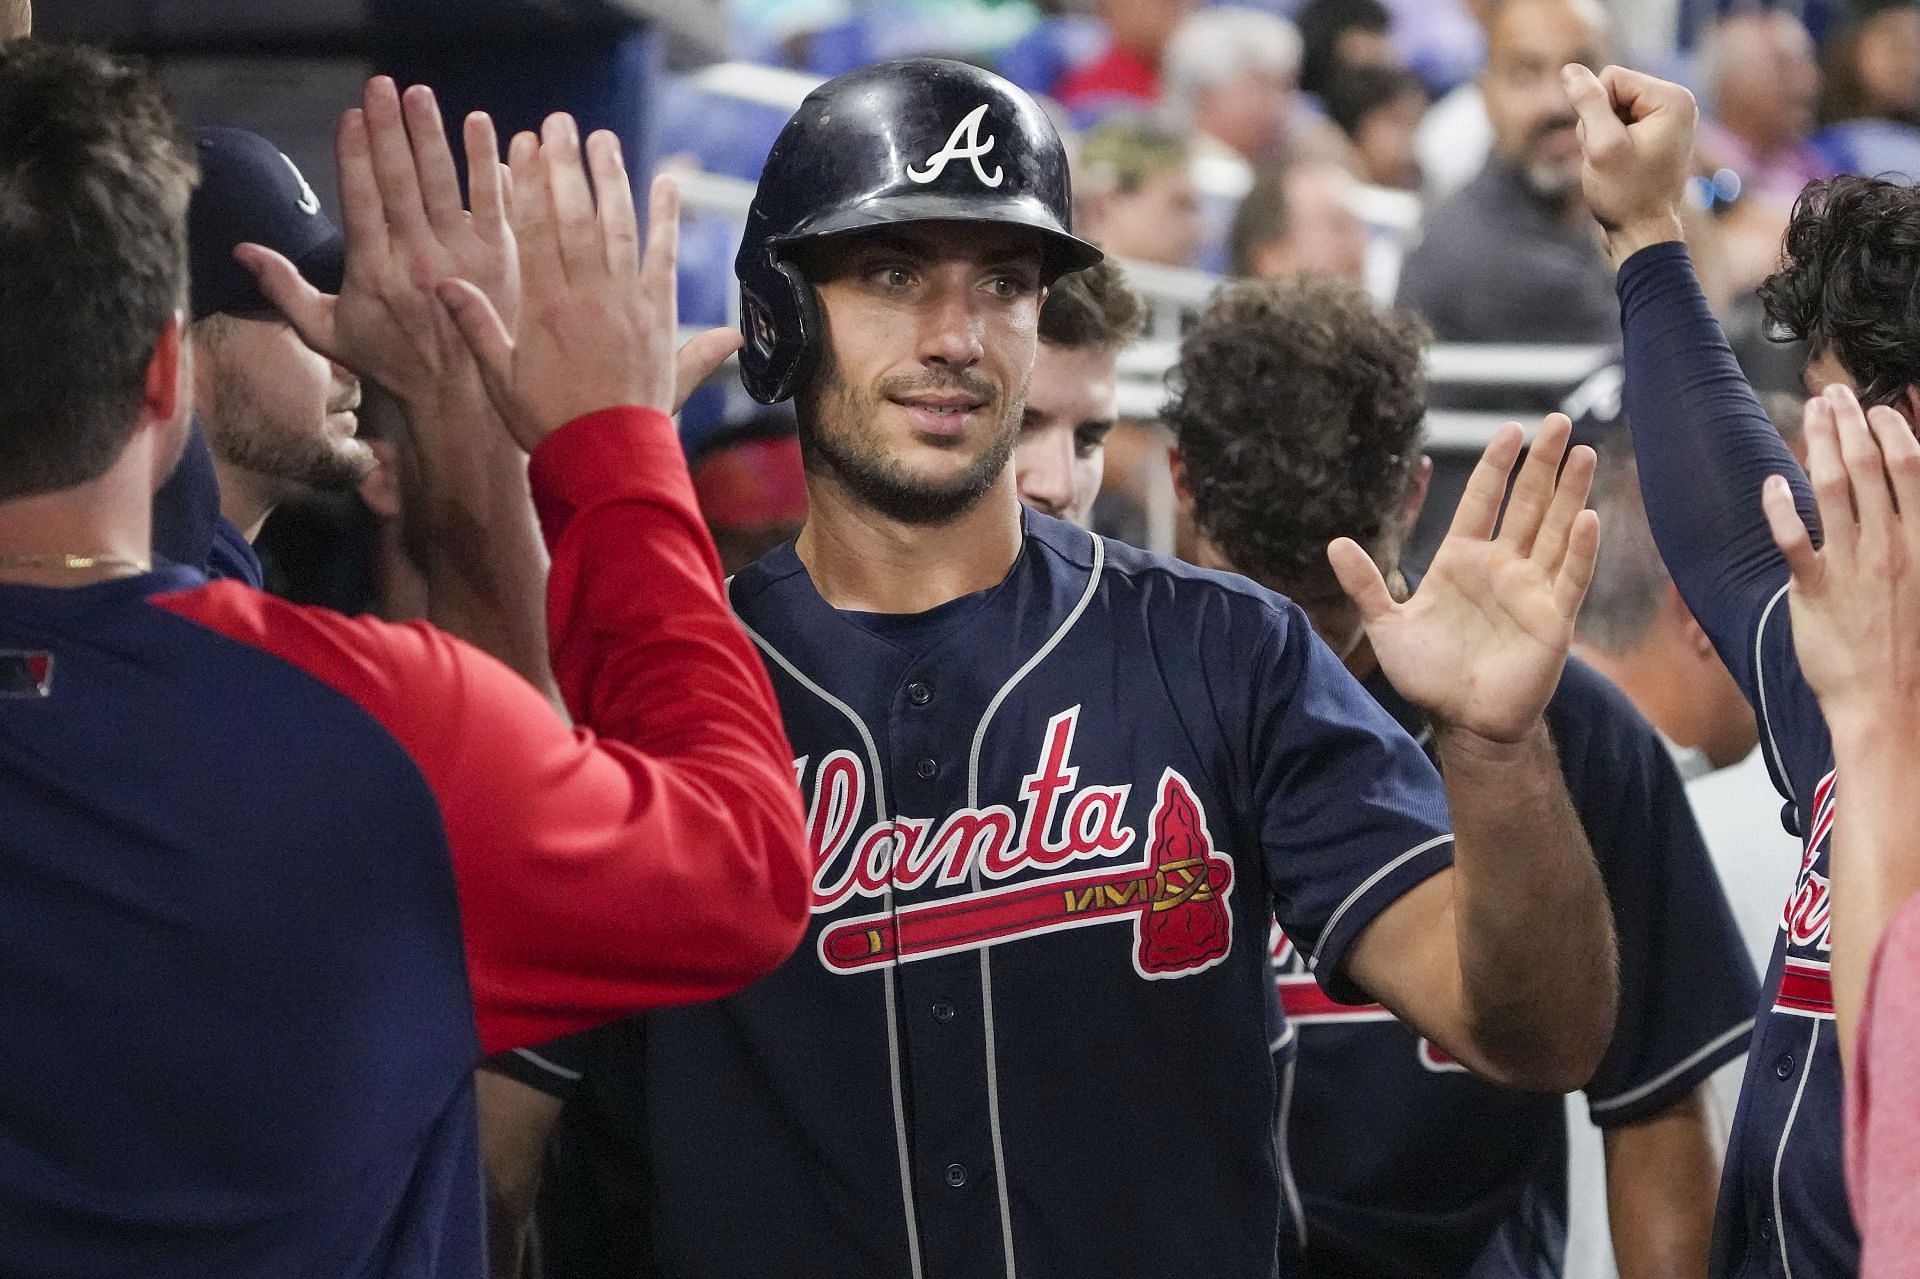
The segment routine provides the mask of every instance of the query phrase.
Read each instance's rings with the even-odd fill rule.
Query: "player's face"
[[[1567,200],[1578,194],[1582,155],[1575,130],[1576,120],[1562,83],[1561,70],[1567,63],[1602,66],[1599,31],[1583,6],[1563,0],[1516,0],[1500,9],[1490,34],[1488,65],[1480,83],[1499,156],[1517,167],[1526,183],[1537,195],[1550,200]]]
[[[261,478],[268,486],[285,494],[311,489],[346,490],[354,488],[374,469],[375,459],[367,444],[355,438],[360,390],[355,376],[305,346],[289,324],[280,319],[225,316],[202,328],[205,337],[197,345],[196,406],[214,451],[224,462]]]
[[[826,315],[825,359],[798,402],[802,436],[810,471],[832,475],[855,498],[902,523],[937,524],[956,518],[981,498],[1005,470],[1018,437],[1024,400],[1037,345],[1037,316],[1042,297],[1040,235],[1025,228],[925,222],[835,238],[818,245],[806,264]]]
[[[1104,468],[1105,441],[1117,417],[1116,382],[1117,352],[1110,348],[1069,349],[1042,341],[1038,347],[1014,461],[1020,500],[1046,514],[1085,526],[1101,484]]]

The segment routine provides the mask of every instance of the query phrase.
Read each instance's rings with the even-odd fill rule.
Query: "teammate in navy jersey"
[[[1586,193],[1617,264],[1625,341],[1626,401],[1648,520],[1678,588],[1756,710],[1771,775],[1806,851],[1763,988],[1762,1007],[1730,1144],[1710,1270],[1714,1276],[1840,1276],[1857,1270],[1860,1249],[1843,1182],[1841,1067],[1834,1025],[1828,859],[1836,781],[1830,735],[1795,655],[1785,598],[1790,573],[1770,534],[1760,495],[1767,476],[1788,475],[1799,510],[1810,520],[1813,508],[1805,477],[1746,382],[1694,278],[1677,215],[1698,112],[1684,88],[1611,66],[1600,74],[1569,67],[1567,87],[1583,124]],[[1901,346],[1917,337],[1906,305],[1920,205],[1910,187],[1843,177],[1803,198],[1787,238],[1785,266],[1762,288],[1772,319],[1814,339],[1818,358],[1807,370],[1810,389],[1835,380],[1857,386],[1868,402],[1895,405],[1912,421],[1919,402]]]
[[[729,597],[769,665],[793,742],[816,860],[813,929],[795,959],[733,1000],[626,1022],[570,1064],[544,1049],[525,1071],[564,1091],[557,1065],[621,1096],[613,1119],[642,1168],[633,1220],[644,1271],[677,1276],[1275,1274],[1283,1173],[1271,1126],[1282,1097],[1270,1053],[1285,1036],[1269,976],[1265,933],[1277,913],[1337,998],[1383,1001],[1478,1070],[1521,1086],[1560,1091],[1589,1077],[1609,1038],[1616,995],[1610,915],[1539,720],[1562,664],[1597,537],[1591,514],[1578,513],[1592,454],[1537,447],[1500,540],[1491,538],[1496,502],[1520,447],[1517,428],[1495,441],[1426,587],[1402,606],[1351,542],[1334,549],[1380,653],[1433,713],[1448,780],[1344,671],[1294,606],[1255,585],[1114,545],[1020,506],[1011,466],[1045,285],[1098,255],[1071,235],[1065,152],[1038,105],[997,76],[931,59],[853,71],[809,95],[768,156],[740,252],[746,387],[763,401],[795,396],[809,476],[810,520],[798,539],[732,579]]]
[[[1408,312],[1380,312],[1361,289],[1333,279],[1231,285],[1184,336],[1164,421],[1176,433],[1175,482],[1205,539],[1203,554],[1291,597],[1369,691],[1417,741],[1432,743],[1430,720],[1386,680],[1320,549],[1333,537],[1351,533],[1380,565],[1396,571],[1432,472],[1418,445],[1427,406],[1422,365],[1425,327]],[[1620,692],[1576,660],[1569,663],[1545,713],[1562,772],[1608,889],[1621,951],[1621,1005],[1613,1042],[1585,1092],[1592,1120],[1605,1130],[1613,1240],[1622,1277],[1700,1273],[1706,1262],[1720,1154],[1702,1094],[1707,1076],[1745,1049],[1757,986],[1667,749]],[[1320,1276],[1555,1276],[1563,1274],[1569,1205],[1566,1124],[1560,1099],[1499,1089],[1474,1077],[1379,1006],[1345,1006],[1327,997],[1293,943],[1275,929],[1277,984],[1298,1042],[1280,1064],[1290,1085],[1283,1128],[1298,1201],[1290,1235],[1301,1274]]]
[[[657,190],[644,269],[625,175],[610,136],[593,140],[597,215],[570,121],[514,140],[516,211],[534,314],[506,366],[473,284],[445,281],[443,301],[481,347],[503,418],[531,457],[531,484],[553,549],[552,662],[582,730],[572,730],[504,666],[428,627],[391,627],[296,607],[183,567],[148,568],[152,496],[183,448],[192,350],[184,329],[186,209],[195,163],[155,84],[100,53],[24,42],[1,48],[0,229],[0,1015],[11,1050],[0,1076],[0,1275],[474,1276],[484,1265],[472,1068],[480,1056],[653,1006],[732,992],[787,956],[808,913],[804,834],[773,694],[732,617],[674,436],[673,194]],[[342,125],[343,167],[363,232],[407,247],[399,192],[383,207],[359,114]],[[510,241],[499,172],[491,162],[476,170],[473,224]],[[368,294],[350,279],[337,307],[342,330],[366,332]],[[418,332],[465,351],[451,323]]]

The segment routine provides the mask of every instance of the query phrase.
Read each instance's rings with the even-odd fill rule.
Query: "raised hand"
[[[1807,403],[1804,416],[1809,476],[1815,494],[1823,543],[1817,551],[1783,477],[1771,477],[1763,488],[1762,501],[1774,538],[1791,570],[1789,600],[1795,646],[1802,669],[1836,735],[1885,719],[1909,732],[1920,709],[1920,445],[1899,412],[1879,405],[1864,411],[1851,390],[1837,385]]]
[[[405,404],[418,408],[450,392],[450,381],[471,373],[467,349],[434,299],[438,281],[456,275],[481,288],[508,325],[517,320],[521,279],[507,209],[506,181],[493,126],[486,114],[474,112],[463,123],[472,211],[466,209],[434,93],[423,85],[401,92],[383,75],[367,82],[362,108],[344,113],[336,138],[347,251],[344,285],[338,298],[314,290],[285,258],[259,246],[243,246],[238,254],[310,347],[385,387]]]
[[[1593,450],[1582,445],[1566,453],[1571,423],[1555,413],[1544,420],[1501,519],[1501,500],[1523,440],[1518,423],[1507,423],[1496,433],[1470,477],[1451,526],[1419,588],[1406,603],[1395,603],[1376,564],[1354,540],[1342,538],[1329,545],[1329,560],[1345,592],[1357,606],[1380,668],[1397,690],[1424,709],[1442,730],[1463,730],[1493,742],[1519,743],[1537,724],[1557,684],[1573,637],[1575,619],[1592,577],[1598,544],[1598,517],[1583,507],[1596,464]]]
[[[1568,96],[1578,118],[1577,130],[1584,154],[1582,185],[1585,202],[1607,235],[1609,251],[1616,265],[1645,245],[1683,238],[1679,215],[1686,180],[1691,167],[1698,110],[1691,93],[1682,86],[1613,65],[1596,75],[1585,66],[1569,65],[1563,74]]]
[[[644,260],[628,178],[616,137],[604,131],[590,137],[584,162],[578,130],[572,118],[560,113],[545,120],[540,140],[522,133],[510,145],[514,230],[521,252],[525,306],[517,335],[476,281],[444,280],[438,292],[478,362],[490,397],[517,442],[530,452],[550,433],[577,417],[614,406],[646,406],[670,412],[739,345],[738,332],[716,328],[693,339],[676,359],[677,306],[675,284],[679,198],[670,178],[657,178],[652,186]]]

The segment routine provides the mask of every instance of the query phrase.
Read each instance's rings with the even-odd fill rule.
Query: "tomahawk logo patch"
[[[983,103],[972,111],[956,125],[943,148],[934,154],[920,167],[908,166],[906,176],[915,183],[926,184],[937,180],[951,162],[963,159],[968,161],[980,182],[990,188],[997,188],[1004,179],[1003,169],[996,164],[990,175],[982,166],[981,159],[995,148],[997,139],[990,135],[981,141],[980,130],[988,104]]]

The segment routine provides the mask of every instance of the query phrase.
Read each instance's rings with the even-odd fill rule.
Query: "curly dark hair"
[[[1163,419],[1177,437],[1198,524],[1238,570],[1306,604],[1341,595],[1325,554],[1330,540],[1347,535],[1372,550],[1391,529],[1419,462],[1418,444],[1428,396],[1422,354],[1430,332],[1411,311],[1380,309],[1359,286],[1331,278],[1302,276],[1272,281],[1242,281],[1222,287],[1184,341],[1168,383],[1173,397]]]
[[[1920,188],[1873,177],[1844,175],[1808,185],[1796,202],[1784,242],[1783,266],[1760,285],[1761,302],[1776,334],[1813,342],[1816,350],[1830,351],[1855,381],[1863,403],[1891,404],[1907,386],[1920,381]]]
[[[1091,267],[1059,277],[1050,288],[1037,320],[1040,340],[1071,350],[1123,347],[1138,337],[1145,323],[1144,305],[1127,285],[1122,270],[1112,259],[1106,259]]]

